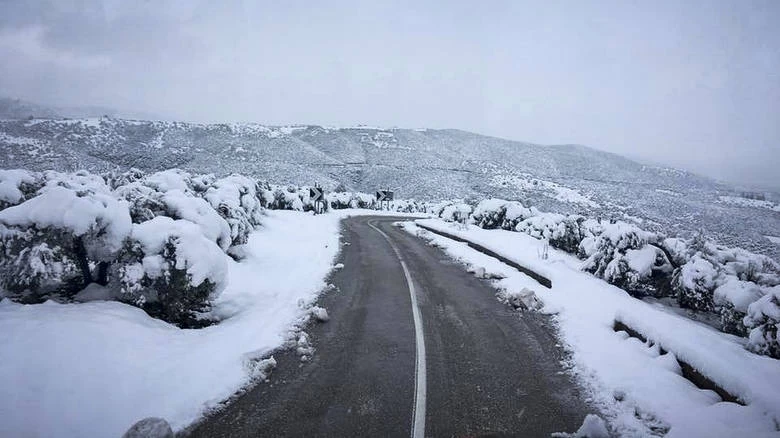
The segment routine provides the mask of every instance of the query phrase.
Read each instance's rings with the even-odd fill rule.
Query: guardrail
[[[681,369],[682,376],[691,382],[700,389],[711,390],[718,394],[724,401],[745,405],[745,403],[737,397],[728,392],[714,381],[704,375],[694,367],[681,359],[675,355],[675,357]],[[648,339],[638,331],[628,325],[619,319],[615,319],[612,329],[616,332],[622,331],[627,333],[631,337],[635,338],[643,342],[647,343]],[[659,344],[659,351],[662,355],[667,354],[668,350]]]
[[[525,274],[532,278],[542,285],[548,288],[552,288],[552,283],[550,279],[513,260],[507,258],[479,244],[470,241],[466,239],[419,223],[414,223],[419,227],[435,234],[460,242],[465,243],[471,248],[491,257],[495,258]]]

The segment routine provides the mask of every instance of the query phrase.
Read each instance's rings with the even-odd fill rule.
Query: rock
[[[172,429],[168,422],[165,419],[153,417],[148,417],[137,422],[124,434],[122,438],[173,438],[174,436]]]
[[[326,309],[318,306],[313,306],[310,310],[311,314],[317,322],[327,322],[330,318]]]

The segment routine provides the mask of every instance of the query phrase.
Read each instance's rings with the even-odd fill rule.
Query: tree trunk
[[[108,269],[111,263],[107,262],[98,262],[97,277],[94,281],[102,286],[106,286],[108,283]]]
[[[81,237],[75,237],[74,240],[74,250],[77,260],[76,260],[82,273],[83,283],[84,288],[92,282],[92,276],[87,258],[86,250]]]

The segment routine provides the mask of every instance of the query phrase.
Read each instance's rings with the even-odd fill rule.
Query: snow
[[[178,217],[192,222],[198,225],[204,236],[218,244],[221,249],[226,250],[231,244],[231,230],[228,224],[205,199],[186,195],[183,191],[176,189],[166,192],[163,196],[163,201],[174,214]]]
[[[562,202],[595,208],[601,207],[600,205],[578,191],[574,189],[549,181],[534,178],[531,174],[512,172],[503,173],[498,172],[491,177],[489,184],[495,187],[509,187],[524,191],[539,191],[544,195]]]
[[[692,290],[697,289],[697,284],[701,284],[705,289],[714,289],[716,278],[718,274],[715,266],[707,259],[700,257],[695,257],[683,266],[680,275],[682,283],[685,287]]]
[[[780,213],[780,205],[774,203],[770,201],[746,198],[742,197],[734,196],[720,196],[719,200],[723,203],[735,205],[742,207],[761,208],[772,210]]]
[[[18,136],[14,136],[4,132],[0,132],[0,143],[4,143],[20,145],[35,146],[43,143],[39,140],[34,138]]]
[[[776,236],[766,235],[764,237],[769,240],[773,243],[780,245],[780,236]]]
[[[555,433],[551,436],[558,438],[610,438],[605,421],[598,416],[593,414],[588,414],[585,418],[582,425],[574,434],[560,433]]]
[[[0,202],[5,202],[15,204],[22,200],[23,194],[19,188],[20,184],[31,184],[35,182],[35,178],[30,172],[19,169],[15,169],[11,170],[0,170]]]
[[[454,204],[448,205],[442,210],[441,217],[449,221],[462,222],[466,220],[471,212],[472,208],[468,204],[462,203],[456,203]]]
[[[161,192],[167,192],[173,190],[179,190],[186,193],[189,189],[186,179],[189,178],[189,174],[178,170],[167,170],[148,175],[145,179],[145,184]]]
[[[770,289],[768,293],[748,306],[747,315],[745,318],[745,324],[750,327],[753,327],[749,334],[750,348],[760,353],[765,353],[772,348],[776,349],[780,338],[780,285]]]
[[[174,220],[165,216],[159,216],[139,224],[133,224],[132,237],[140,243],[145,256],[142,261],[145,272],[149,274],[150,278],[156,278],[168,271],[163,268],[163,259],[159,254],[163,253],[164,246],[172,240],[175,247],[175,269],[186,270],[191,277],[191,283],[196,286],[200,284],[207,279],[218,285],[222,284],[227,272],[227,258],[224,253],[215,243],[204,237],[199,226],[192,222],[185,220]]]
[[[80,302],[105,301],[115,300],[114,293],[110,288],[94,283],[90,283],[87,287],[78,293],[73,297],[74,301]]]
[[[680,193],[675,191],[664,189],[655,189],[655,193],[656,192],[669,195],[672,196],[677,197],[684,196]]]
[[[653,266],[654,266],[658,251],[656,248],[647,245],[635,251],[633,249],[626,251],[626,257],[629,267],[638,273],[642,276],[650,275]]]
[[[165,235],[178,236],[176,254],[186,258],[180,262],[197,279],[225,276],[224,290],[215,300],[210,314],[222,322],[202,329],[183,329],[151,317],[139,308],[114,301],[101,301],[108,297],[105,288],[92,285],[74,297],[83,303],[59,303],[51,301],[35,305],[18,304],[8,299],[0,301],[0,427],[0,436],[120,436],[138,421],[152,416],[166,419],[177,432],[253,381],[264,380],[276,363],[271,355],[275,349],[293,342],[307,361],[313,351],[306,334],[299,329],[308,320],[324,322],[330,318],[326,309],[313,305],[319,293],[330,288],[325,282],[339,249],[339,222],[344,217],[366,214],[405,216],[401,213],[364,210],[340,210],[322,215],[289,211],[267,211],[260,229],[251,233],[245,248],[246,257],[239,262],[231,260],[190,221],[158,217],[132,227],[132,234],[151,256],[147,267],[165,262],[161,257],[154,257]],[[178,177],[171,175],[166,182],[175,188]],[[137,266],[139,279],[145,267]]]
[[[732,276],[727,276],[724,283],[716,288],[714,292],[714,299],[717,304],[726,303],[731,303],[735,309],[741,312],[747,312],[748,306],[752,303],[756,301],[764,295],[760,288],[754,283],[740,280],[736,277]]]
[[[55,228],[68,230],[77,236],[81,236],[97,229],[101,230],[101,240],[106,245],[106,249],[112,252],[118,250],[131,228],[131,222],[126,201],[117,200],[111,196],[98,193],[87,196],[81,196],[75,191],[59,185],[42,189],[41,194],[19,205],[0,211],[0,223],[11,226],[19,226],[24,227],[33,225],[39,228]]]
[[[465,245],[423,231],[412,225],[405,226],[411,233],[420,233],[454,257],[472,266],[479,266],[505,277],[492,282],[505,295],[520,295],[524,289],[531,289],[544,304],[542,311],[554,316],[562,344],[570,353],[575,376],[584,384],[618,436],[648,436],[652,428],[669,431],[667,437],[718,436],[777,436],[776,424],[780,418],[780,367],[775,359],[751,353],[744,348],[745,339],[719,332],[707,326],[663,310],[631,297],[624,291],[580,270],[581,260],[551,247],[547,260],[537,257],[545,243],[525,234],[499,230],[484,230],[473,226],[451,225],[436,219],[428,219],[421,223],[473,241],[548,276],[552,281],[552,289],[542,287],[529,277]],[[746,406],[723,402],[714,392],[701,390],[682,377],[675,355],[730,392],[746,402]],[[653,343],[645,343],[612,330],[616,318],[638,331]],[[765,297],[766,305],[766,311],[775,312],[774,304]],[[660,355],[659,345],[672,353]],[[649,259],[649,253],[636,261]]]
[[[310,310],[312,315],[317,321],[321,322],[325,322],[329,321],[330,318],[328,312],[327,314],[327,310],[321,307],[317,306],[313,306]]]
[[[250,235],[247,258],[240,262],[227,261],[227,286],[217,300],[213,312],[226,319],[219,324],[198,330],[184,330],[150,317],[140,309],[113,301],[76,304],[59,304],[51,301],[38,305],[20,305],[4,299],[0,304],[0,416],[0,436],[121,436],[134,422],[147,417],[167,418],[175,430],[180,430],[250,381],[254,371],[268,368],[259,362],[287,340],[294,325],[308,318],[309,310],[299,307],[299,299],[308,307],[325,286],[324,281],[339,248],[339,219],[355,211],[315,216],[300,212],[268,212],[262,229]],[[174,221],[164,220],[146,226],[170,226]]]

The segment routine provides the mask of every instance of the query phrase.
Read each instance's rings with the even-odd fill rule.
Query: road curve
[[[473,276],[439,250],[391,224],[399,218],[363,216],[343,220],[341,262],[346,266],[333,274],[331,281],[338,289],[321,297],[320,304],[328,309],[331,321],[307,329],[317,350],[311,362],[301,363],[292,351],[275,354],[278,364],[268,383],[259,384],[199,424],[189,434],[194,437],[320,436],[337,437],[370,436],[404,437],[425,435],[431,437],[507,436],[549,436],[552,432],[576,430],[589,410],[576,387],[560,364],[562,357],[546,315],[514,312],[496,300],[494,288]],[[424,392],[420,400],[418,363],[421,344],[414,327],[422,328]],[[419,309],[419,321],[416,325],[410,285]],[[425,413],[415,422],[415,413]]]

